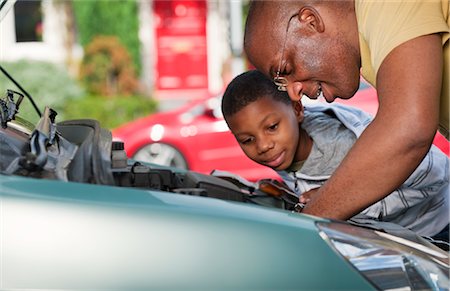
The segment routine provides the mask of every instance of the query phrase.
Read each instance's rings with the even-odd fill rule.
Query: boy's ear
[[[298,101],[292,101],[292,103],[295,115],[296,115],[298,123],[299,122],[303,122],[304,116],[304,108],[300,100]]]
[[[325,26],[322,18],[320,14],[314,7],[310,6],[305,6],[300,9],[300,10],[298,14],[298,18],[301,24],[302,24],[307,28],[320,33],[324,32],[325,28]]]

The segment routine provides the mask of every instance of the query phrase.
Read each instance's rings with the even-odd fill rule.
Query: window
[[[16,40],[18,42],[25,42],[42,41],[43,28],[42,23],[42,19],[41,0],[30,1],[24,0],[20,0],[15,3],[14,9]]]

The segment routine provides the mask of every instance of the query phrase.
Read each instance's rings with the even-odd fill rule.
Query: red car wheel
[[[184,157],[177,149],[170,145],[162,143],[154,143],[146,145],[140,149],[133,155],[132,159],[139,161],[152,163],[160,165],[169,166],[184,169],[188,169],[187,163]]]

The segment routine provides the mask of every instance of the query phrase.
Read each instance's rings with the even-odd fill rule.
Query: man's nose
[[[303,82],[296,81],[288,84],[287,89],[288,94],[291,100],[295,102],[297,102],[301,100],[303,93],[304,89],[304,85]]]

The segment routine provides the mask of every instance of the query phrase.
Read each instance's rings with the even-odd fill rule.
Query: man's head
[[[300,100],[303,94],[313,99],[323,95],[329,103],[336,98],[351,98],[359,87],[359,77],[360,61],[358,32],[353,1],[272,1],[256,0],[251,3],[245,29],[244,42],[244,48],[251,63],[259,70],[272,79],[279,76],[292,100]]]
[[[229,127],[244,152],[249,158],[258,163],[272,168],[276,170],[285,170],[295,161],[299,160],[299,141],[300,133],[299,124],[303,119],[303,108],[300,102],[292,102],[287,93],[278,91],[273,82],[256,69],[239,75],[230,82],[223,96],[222,105],[222,112]]]

